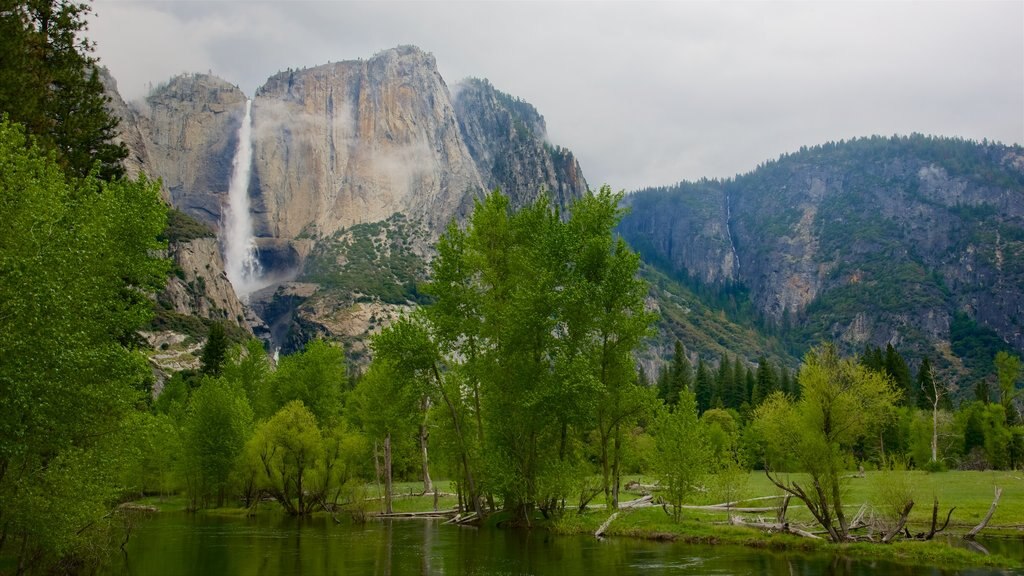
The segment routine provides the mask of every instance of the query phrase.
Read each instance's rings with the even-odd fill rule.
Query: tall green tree
[[[468,393],[449,398],[451,421],[459,424],[461,444],[469,447],[468,431],[481,448],[481,494],[497,495],[520,522],[528,522],[533,509],[548,513],[562,504],[585,463],[579,447],[584,433],[599,427],[599,444],[611,447],[602,451],[609,460],[609,484],[615,475],[616,439],[632,409],[636,370],[631,353],[651,322],[642,305],[645,288],[635,278],[638,260],[611,232],[621,215],[620,196],[606,187],[575,202],[566,219],[543,197],[533,204],[514,210],[507,198],[496,191],[478,202],[464,229],[453,224],[439,241],[434,280],[426,289],[435,299],[424,311],[446,374],[434,378],[444,390],[449,379]]]
[[[269,384],[270,409],[276,411],[293,401],[298,400],[316,416],[319,425],[329,426],[334,424],[341,415],[343,398],[343,392],[347,386],[345,354],[340,346],[321,340],[314,340],[300,353],[283,357]]]
[[[1022,393],[1022,389],[1017,388],[1017,383],[1021,370],[1021,363],[1020,358],[1005,351],[1001,351],[996,354],[994,362],[996,367],[1000,402],[1004,408],[1008,424],[1013,425],[1019,423],[1020,419],[1015,401]]]
[[[0,211],[4,220],[0,233],[0,389],[0,541],[18,543],[10,548],[27,570],[82,551],[95,520],[105,515],[116,479],[82,469],[82,476],[64,474],[72,466],[102,459],[94,452],[149,389],[152,376],[144,357],[132,349],[135,331],[147,323],[152,313],[147,295],[163,284],[168,270],[167,262],[152,258],[162,246],[157,240],[167,215],[156,185],[145,181],[104,183],[93,178],[69,179],[48,154],[29,142],[23,128],[0,119]],[[58,491],[47,483],[60,477],[63,484]]]
[[[655,440],[657,449],[656,472],[666,488],[665,492],[667,501],[672,507],[672,515],[675,522],[679,522],[683,505],[709,471],[711,466],[711,456],[704,430],[698,419],[695,400],[692,393],[685,391],[680,396],[680,400],[674,411],[662,410],[655,422]]]
[[[216,377],[221,375],[222,370],[227,357],[228,347],[228,343],[224,325],[222,322],[215,322],[210,326],[207,340],[202,350],[200,358],[201,366],[200,370],[202,374]]]
[[[0,114],[6,113],[11,121],[22,123],[41,145],[56,151],[59,164],[71,175],[81,177],[88,175],[95,165],[99,163],[99,177],[104,180],[116,179],[124,174],[121,162],[127,155],[127,148],[114,141],[118,121],[106,109],[107,102],[92,44],[84,35],[91,7],[87,2],[60,0],[31,0],[22,2],[3,0],[0,4]]]
[[[809,481],[783,481],[768,472],[769,479],[781,489],[801,499],[834,543],[847,540],[849,528],[842,503],[842,487],[846,454],[864,436],[875,429],[900,397],[886,376],[841,357],[832,345],[808,351],[800,370],[801,398],[796,403],[781,395],[774,395],[755,412],[755,423],[766,437],[768,442],[778,453],[791,455],[796,461],[798,469],[808,474]]]
[[[756,372],[754,392],[752,396],[752,405],[757,406],[766,398],[774,392],[781,389],[778,382],[774,367],[766,357],[763,355],[758,358],[758,364]]]
[[[224,506],[232,473],[252,428],[252,411],[242,390],[221,379],[207,378],[191,397],[182,430],[182,443],[185,453],[183,461],[186,484],[192,509],[207,505],[213,500],[218,508]]]
[[[698,414],[702,414],[706,411],[711,408],[714,396],[714,378],[706,364],[702,358],[698,358],[698,365],[695,378],[695,398]]]

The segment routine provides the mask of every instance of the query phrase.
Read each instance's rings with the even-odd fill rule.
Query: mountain
[[[413,46],[401,46],[365,59],[278,72],[256,91],[251,106],[253,160],[249,193],[260,260],[269,277],[278,279],[269,289],[251,295],[251,307],[268,324],[256,330],[285,351],[295,350],[316,334],[342,338],[355,358],[364,354],[366,336],[389,318],[417,303],[416,282],[424,280],[432,244],[451,220],[462,218],[485,191],[500,186],[516,206],[533,201],[544,187],[562,207],[586,191],[586,182],[572,152],[547,143],[544,119],[532,106],[497,90],[484,80],[466,80],[451,92],[438,72],[433,56]],[[246,96],[235,85],[211,75],[189,74],[170,79],[134,106],[111,105],[122,120],[124,139],[148,175],[162,179],[170,202],[183,213],[220,233],[241,122],[245,116]],[[208,270],[219,279],[224,264],[210,261]]]
[[[911,358],[932,357],[949,377],[964,381],[985,374],[997,349],[1024,351],[1024,149],[994,144],[916,135],[908,137],[872,137],[802,149],[729,181],[684,182],[670,187],[641,190],[629,197],[631,212],[620,225],[620,233],[652,264],[739,316],[759,323],[767,333],[781,335],[795,355],[818,341],[837,341],[848,354],[862,351],[865,345],[895,345]]]

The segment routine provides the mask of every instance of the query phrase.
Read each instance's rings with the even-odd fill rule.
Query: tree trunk
[[[376,440],[374,442],[374,448],[373,452],[374,456],[375,477],[378,497],[380,497],[381,487],[381,470],[380,457],[378,447]]]
[[[933,401],[933,432],[931,442],[931,462],[937,462],[937,420],[939,400],[939,396],[938,387],[933,383],[934,396]]]
[[[619,424],[616,422],[614,433],[614,443],[612,469],[612,504],[613,508],[618,508],[619,504],[620,474],[621,437]]]
[[[384,442],[384,466],[385,488],[385,513],[390,514],[393,512],[392,505],[392,466],[391,443],[391,436],[389,432],[385,437]]]
[[[475,484],[469,464],[467,451],[462,430],[458,416],[458,413],[454,405],[444,389],[442,379],[435,363],[432,367],[436,383],[444,401],[449,410],[458,440],[462,464],[467,484],[467,498],[472,501],[473,508],[478,517],[483,517],[482,513],[479,495],[477,493]]]
[[[611,472],[608,453],[608,437],[603,427],[599,427],[601,455],[602,481],[602,488],[604,493],[606,506],[616,507],[611,496]]]
[[[424,494],[430,493],[434,490],[429,471],[428,446],[428,439],[429,435],[428,424],[428,415],[430,407],[430,402],[429,397],[424,396],[423,400],[422,409],[424,414],[423,419],[420,425],[419,436],[422,460],[422,472],[424,488]]]
[[[990,508],[981,523],[964,535],[964,539],[973,540],[979,532],[980,533],[985,528],[993,515],[998,505],[1002,493],[1002,489],[996,486],[995,491],[995,496]]]

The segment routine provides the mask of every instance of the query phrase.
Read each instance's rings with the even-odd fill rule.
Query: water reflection
[[[295,520],[268,515],[253,519],[163,513],[135,529],[126,554],[109,569],[108,574],[149,575],[327,575],[370,574],[387,575],[578,575],[585,576],[618,575],[777,574],[797,576],[827,574],[854,576],[883,574],[914,576],[953,574],[937,568],[912,568],[881,561],[854,560],[827,555],[782,554],[748,548],[699,546],[618,538],[562,537],[542,531],[488,530],[449,526],[426,520],[402,520],[336,525],[328,519]],[[979,570],[968,574],[998,574],[1002,572]],[[1024,542],[1016,541],[1019,555]]]

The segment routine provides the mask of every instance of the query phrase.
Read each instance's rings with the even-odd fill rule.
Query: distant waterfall
[[[246,302],[251,293],[260,287],[259,282],[262,272],[254,236],[250,211],[249,188],[252,159],[252,138],[251,100],[246,100],[245,114],[238,133],[238,146],[233,162],[233,167],[228,196],[228,205],[224,215],[223,234],[226,273],[239,298]]]

